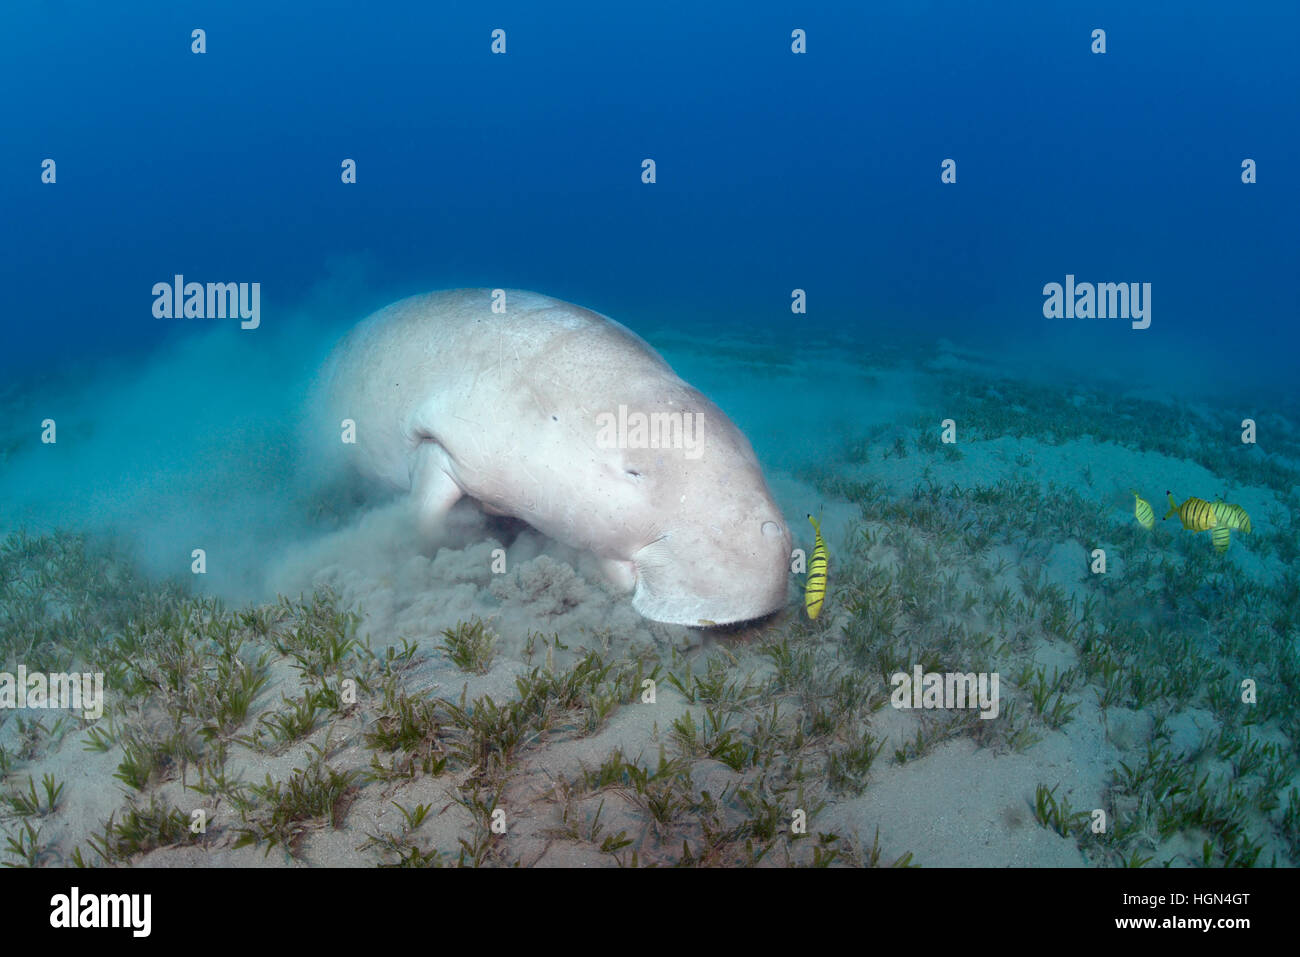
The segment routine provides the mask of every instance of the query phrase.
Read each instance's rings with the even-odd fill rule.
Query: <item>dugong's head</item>
[[[787,604],[791,534],[769,490],[751,445],[737,427],[709,400],[683,383],[680,390],[658,395],[655,402],[621,407],[605,416],[603,448],[609,450],[600,463],[606,481],[620,486],[611,498],[616,502],[621,541],[615,557],[625,583],[634,587],[632,602],[637,611],[651,620],[692,626],[733,623],[766,616]]]

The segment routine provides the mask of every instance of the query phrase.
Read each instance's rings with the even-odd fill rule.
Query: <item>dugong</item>
[[[461,496],[470,497],[489,513],[514,516],[556,540],[597,554],[610,580],[632,593],[633,608],[650,620],[683,625],[722,625],[766,616],[787,604],[791,535],[748,441],[716,405],[680,378],[648,344],[624,326],[593,311],[528,291],[464,289],[413,296],[383,308],[358,324],[335,348],[320,374],[321,426],[336,438],[345,419],[355,423],[353,442],[339,444],[359,472],[411,494],[415,520],[427,534]]]

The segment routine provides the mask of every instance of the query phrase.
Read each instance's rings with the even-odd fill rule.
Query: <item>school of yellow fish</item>
[[[1175,502],[1171,491],[1166,491],[1170,508],[1163,517],[1178,516],[1184,529],[1197,533],[1210,530],[1213,545],[1220,554],[1226,552],[1231,544],[1231,530],[1237,530],[1245,534],[1251,534],[1252,526],[1249,514],[1239,505],[1218,500],[1212,502],[1196,497],[1189,497],[1181,503]],[[1142,498],[1136,490],[1130,490],[1135,498],[1135,518],[1141,526],[1149,530],[1154,527],[1154,512],[1149,502]]]

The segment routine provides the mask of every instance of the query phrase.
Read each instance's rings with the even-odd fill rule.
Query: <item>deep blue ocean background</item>
[[[131,3],[14,0],[0,13],[5,120],[0,125],[0,198],[5,327],[0,369],[29,372],[102,355],[134,356],[198,332],[203,323],[154,319],[150,286],[171,278],[261,282],[264,326],[339,272],[364,275],[366,309],[419,290],[470,285],[530,288],[592,307],[637,328],[726,326],[779,333],[799,321],[809,338],[842,331],[864,338],[949,339],[1186,389],[1285,382],[1297,350],[1297,157],[1300,153],[1300,6],[1294,3],[868,3],[660,3],[623,8],[606,3]],[[1122,321],[1044,320],[1041,287],[1070,273],[1082,280],[1152,282],[1153,325],[1138,333]],[[790,316],[790,289],[808,289],[809,317]],[[490,54],[491,29],[507,29],[508,54]],[[339,183],[343,158],[358,161],[358,184]],[[940,161],[957,160],[958,184],[940,184]],[[58,185],[41,184],[41,160],[57,160]],[[808,54],[792,55],[789,32],[807,30]],[[1259,183],[1241,184],[1240,162],[1257,160]],[[207,54],[190,53],[192,28],[207,30]],[[659,182],[642,185],[640,162],[655,158]],[[1090,53],[1090,32],[1106,29],[1108,53]]]

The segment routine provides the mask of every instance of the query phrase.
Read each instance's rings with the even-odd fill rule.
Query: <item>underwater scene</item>
[[[6,5],[0,66],[11,94],[1,153],[5,306],[0,354],[0,861],[14,867],[1293,867],[1300,863],[1300,311],[1296,294],[1300,85],[1295,4],[954,3],[802,4],[188,4],[148,0],[114,12],[91,3],[21,1]]]

